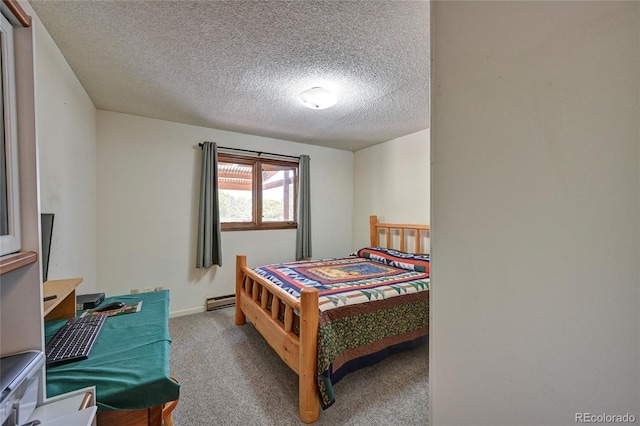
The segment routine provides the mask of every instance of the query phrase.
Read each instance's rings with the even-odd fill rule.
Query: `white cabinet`
[[[54,397],[46,400],[32,412],[31,416],[26,421],[27,426],[31,422],[40,426],[95,426],[96,422],[95,387],[90,387]],[[35,423],[37,421],[41,423]]]
[[[4,426],[47,425],[72,426],[88,426],[95,425],[95,421],[97,408],[95,404],[95,387],[91,386],[48,399],[43,397],[45,384],[44,375],[45,356],[43,352],[32,350],[0,358],[0,382],[2,383],[0,401],[0,423]]]

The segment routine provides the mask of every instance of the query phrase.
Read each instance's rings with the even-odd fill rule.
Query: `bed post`
[[[370,238],[371,246],[374,247],[378,247],[379,245],[379,238],[378,231],[377,227],[378,219],[376,215],[371,215],[370,218]]]
[[[236,255],[236,280],[235,303],[235,325],[244,325],[246,322],[246,317],[241,308],[241,303],[242,287],[244,276],[243,268],[246,266],[246,255]]]
[[[316,378],[319,310],[318,303],[319,293],[317,289],[312,287],[306,287],[301,291],[300,320],[300,355],[299,378],[299,416],[302,421],[306,423],[312,423],[318,420],[320,413],[319,401]]]

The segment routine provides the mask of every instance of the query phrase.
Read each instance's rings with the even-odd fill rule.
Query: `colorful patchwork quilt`
[[[326,409],[335,401],[332,386],[348,373],[376,363],[393,353],[414,347],[427,341],[428,328],[429,274],[429,255],[416,255],[378,248],[366,248],[354,253],[355,257],[350,257],[317,261],[305,261],[263,266],[253,269],[256,273],[298,298],[303,287],[316,287],[319,291],[318,372],[318,384],[321,406]]]

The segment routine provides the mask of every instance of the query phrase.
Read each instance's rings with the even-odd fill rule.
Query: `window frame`
[[[252,204],[252,220],[249,222],[221,222],[221,231],[269,230],[282,229],[297,229],[298,195],[299,165],[298,161],[248,156],[229,153],[224,153],[218,152],[218,163],[234,163],[252,166],[252,194],[251,198]],[[262,221],[262,214],[263,202],[262,191],[262,164],[269,165],[291,167],[295,171],[293,180],[294,190],[293,201],[294,205],[293,209],[294,219],[289,221]]]
[[[19,173],[17,123],[15,66],[14,28],[8,18],[0,13],[0,43],[2,43],[1,56],[1,73],[2,95],[0,111],[4,123],[0,123],[0,129],[4,134],[4,147],[0,146],[0,149],[4,149],[4,177],[6,185],[6,192],[8,229],[6,234],[0,236],[0,257],[22,250],[21,231]]]

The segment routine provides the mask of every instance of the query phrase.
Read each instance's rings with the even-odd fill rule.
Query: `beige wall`
[[[201,150],[196,146],[202,141],[214,141],[224,146],[294,155],[307,154],[311,157],[312,223],[313,257],[335,257],[348,254],[351,248],[351,222],[353,206],[353,152],[343,151],[186,125],[103,111],[97,111],[98,165],[98,278],[100,290],[112,295],[126,293],[131,289],[162,286],[172,291],[171,313],[184,314],[203,311],[206,298],[235,293],[235,254],[246,253],[249,266],[295,260],[295,230],[222,232],[223,266],[204,270],[194,268]]]
[[[95,109],[92,102],[50,36],[28,4],[22,4],[26,11],[33,17],[35,46],[35,96],[40,195],[40,211],[55,214],[49,270],[49,279],[81,277],[85,280],[78,289],[79,293],[91,293],[96,291],[96,162]]]
[[[639,196],[640,2],[445,2],[435,2],[432,9],[433,59],[432,136],[432,284],[431,289],[430,404],[432,425],[576,425],[576,413],[633,414],[640,420],[640,209]]]
[[[430,224],[430,137],[427,129],[361,150],[355,152],[354,161],[354,187],[353,250],[369,245],[369,215],[376,214],[381,221],[411,224]],[[422,241],[423,246],[428,245],[428,241]]]

